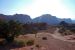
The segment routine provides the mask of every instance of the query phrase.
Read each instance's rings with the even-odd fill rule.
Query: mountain
[[[32,20],[29,15],[18,14],[14,14],[16,15],[13,15],[14,20],[19,21],[21,23],[30,23]]]
[[[7,20],[7,21],[12,19],[13,18],[8,15],[0,14],[0,19],[3,20]]]
[[[12,15],[8,15],[0,14],[0,19],[2,20],[6,20],[7,21],[12,20],[19,21],[21,23],[30,23],[32,20],[29,15],[17,14]]]
[[[72,20],[69,18],[62,18],[64,19],[59,19],[60,21],[64,21],[68,23],[72,23]]]
[[[72,23],[72,20],[70,18],[66,18],[62,19],[58,18],[55,16],[53,16],[49,14],[45,14],[40,16],[33,19],[30,19],[32,18],[28,15],[20,14],[8,15],[0,14],[0,19],[2,20],[6,20],[7,21],[12,20],[19,21],[21,23],[32,23],[30,22],[36,23],[40,23],[38,22],[42,23],[40,22],[46,23],[50,25],[57,25],[58,24],[62,21],[64,21],[68,23]]]
[[[33,20],[34,23],[41,22],[43,22],[51,25],[55,25],[59,23],[60,22],[58,18],[55,17],[57,16],[52,16],[49,14],[45,14],[43,15],[38,17],[34,19]]]
[[[72,24],[75,24],[75,19],[72,19]]]
[[[43,15],[33,19],[33,22],[36,23],[40,22],[44,22],[50,25],[57,25],[62,21],[64,21],[68,23],[72,23],[72,20],[70,18],[66,18],[60,19],[62,18],[58,18],[55,16],[53,16],[49,14],[45,14]]]

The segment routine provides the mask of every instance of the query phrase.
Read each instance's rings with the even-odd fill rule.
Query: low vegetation
[[[58,32],[62,35],[64,36],[65,35],[71,35],[75,33],[75,26],[71,25],[73,24],[68,24],[67,22],[63,21],[61,23],[60,21],[60,26],[59,28],[58,26],[59,30]]]
[[[34,40],[28,40],[26,43],[27,47],[28,46],[34,45]]]
[[[15,40],[14,45],[19,46],[26,46],[25,42],[23,41],[16,41]]]
[[[34,40],[15,40],[14,44],[18,46],[30,46],[34,45]]]
[[[13,21],[13,20],[8,21],[0,20],[0,39],[4,39],[4,42],[8,44],[10,44],[14,42],[15,37],[18,37],[20,35],[33,34],[35,34],[35,37],[37,36],[36,33],[39,31],[37,30],[42,30],[46,29],[47,24],[45,23],[27,23],[23,24],[17,21]],[[26,42],[20,41],[16,41],[16,44],[22,45],[26,44],[27,45],[33,45],[34,43],[34,41],[33,40],[29,40]]]

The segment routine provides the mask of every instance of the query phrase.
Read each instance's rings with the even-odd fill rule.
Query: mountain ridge
[[[32,23],[30,22],[37,23],[42,22],[46,23],[50,25],[54,25],[58,24],[62,21],[64,21],[68,23],[73,23],[71,19],[70,18],[66,18],[60,19],[62,18],[58,18],[55,16],[53,16],[49,14],[44,14],[33,19],[28,15],[24,14],[20,14],[8,15],[0,14],[0,19],[8,21],[11,20],[19,21],[21,23]]]

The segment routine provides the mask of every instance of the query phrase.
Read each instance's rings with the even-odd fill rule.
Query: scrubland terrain
[[[12,45],[7,46],[9,45],[3,47],[1,46],[0,45],[0,50],[75,50],[75,40],[71,38],[75,38],[75,37],[74,33],[73,35],[69,35],[63,36],[58,32],[59,28],[53,27],[49,27],[48,30],[44,30],[40,31],[36,34],[36,36],[35,38],[35,34],[33,34],[21,35],[15,38],[15,40],[26,42],[26,40],[34,40],[34,44],[29,46],[25,45],[27,46],[20,47]]]

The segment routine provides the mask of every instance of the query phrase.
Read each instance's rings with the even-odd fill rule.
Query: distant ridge
[[[56,25],[60,23],[62,21],[64,21],[68,23],[72,23],[72,20],[69,18],[65,18],[61,19],[56,17],[57,16],[53,16],[49,14],[45,14],[43,15],[33,19],[34,24],[35,23],[40,22],[44,22],[50,25]]]
[[[8,21],[11,20],[19,21],[21,23],[30,23],[32,20],[29,15],[19,14],[10,15],[6,15],[0,14],[0,19]]]
[[[57,16],[53,16],[49,14],[44,14],[40,16],[33,19],[30,19],[32,18],[28,15],[24,14],[20,14],[8,15],[0,14],[0,19],[2,20],[6,20],[7,21],[12,20],[19,21],[21,23],[32,23],[30,22],[37,23],[42,22],[46,23],[50,25],[56,25],[60,23],[62,21],[64,21],[68,23],[73,23],[71,19],[69,18],[65,18],[61,19],[56,17]]]

